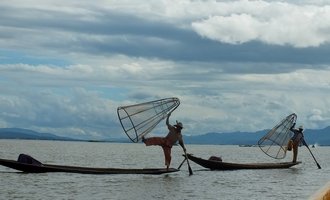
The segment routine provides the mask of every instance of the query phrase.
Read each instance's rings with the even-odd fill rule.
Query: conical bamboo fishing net
[[[258,141],[258,144],[260,148],[264,153],[273,158],[277,159],[281,159],[285,157],[286,156],[287,146],[289,139],[292,137],[293,133],[289,130],[296,121],[297,117],[295,113],[294,113],[290,115],[289,115],[273,128],[264,136]]]
[[[180,104],[179,98],[174,97],[172,98],[168,98],[152,101],[132,105],[117,107],[117,113],[122,127],[130,140],[134,142],[138,142],[144,135],[148,134],[151,130],[155,128],[159,122],[166,118],[168,114],[174,111]]]

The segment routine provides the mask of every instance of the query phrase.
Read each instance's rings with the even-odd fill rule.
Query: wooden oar
[[[302,143],[306,146],[312,156],[314,160],[317,165],[318,169],[321,169],[321,167],[317,161],[316,160],[316,159],[310,149],[308,145],[304,139],[302,139]]]
[[[186,159],[188,165],[189,175],[193,175],[193,173],[189,163],[189,161],[186,151],[184,151]]]

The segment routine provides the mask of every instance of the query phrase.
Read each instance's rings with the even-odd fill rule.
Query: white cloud
[[[261,41],[269,44],[282,45],[288,45],[296,47],[313,47],[328,43],[330,40],[330,22],[327,20],[319,20],[330,18],[330,6],[304,5],[300,5],[276,2],[252,1],[243,1],[242,6],[247,4],[247,7],[237,7],[236,3],[228,3],[229,8],[232,12],[227,14],[219,13],[198,21],[192,22],[193,29],[199,34],[205,37],[225,43],[236,44],[252,41]],[[253,8],[251,7],[256,7],[260,9]]]
[[[235,44],[244,43],[252,40],[256,40],[258,37],[258,29],[262,28],[262,24],[260,22],[249,15],[246,14],[238,15],[235,14],[228,17],[219,16],[215,16],[201,22],[197,22],[192,24],[193,28],[201,35],[208,38],[222,42],[227,43]]]

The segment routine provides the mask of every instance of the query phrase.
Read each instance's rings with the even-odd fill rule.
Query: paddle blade
[[[155,128],[159,122],[166,118],[168,114],[172,112],[179,106],[180,102],[178,98],[172,97],[174,98],[168,98],[152,101],[131,105],[118,107],[117,110],[118,117],[123,129],[128,137],[133,142],[138,142],[141,138],[147,134]]]
[[[277,159],[281,159],[285,157],[286,156],[287,146],[289,139],[292,137],[293,133],[289,130],[296,121],[297,117],[295,113],[293,113],[285,118],[279,123],[274,127],[264,136],[258,141],[258,145],[263,152],[267,155],[273,158]]]
[[[188,164],[189,174],[189,175],[193,175],[193,172],[190,166]]]

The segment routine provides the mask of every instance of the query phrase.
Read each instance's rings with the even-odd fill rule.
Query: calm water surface
[[[29,174],[22,173],[0,166],[0,199],[107,199],[170,199],[264,199],[303,199],[307,199],[330,180],[329,158],[330,152],[330,147],[321,147],[311,148],[322,169],[318,170],[309,152],[305,147],[301,147],[298,157],[303,163],[290,169],[255,170],[219,171],[208,171],[190,161],[194,174],[190,177],[186,162],[181,168],[180,172],[164,175],[92,175],[61,173]],[[95,167],[114,167],[127,168],[164,167],[163,154],[160,147],[146,147],[142,144],[74,142],[14,140],[0,140],[0,158],[16,160],[20,153],[29,154],[43,163]],[[257,147],[244,147],[220,145],[186,145],[188,152],[200,157],[207,158],[212,155],[222,156],[223,161],[234,162],[274,162],[278,161],[268,157]],[[175,146],[172,153],[173,154],[172,167],[177,168],[183,160],[181,147]],[[292,157],[291,152],[284,161],[289,161]]]

